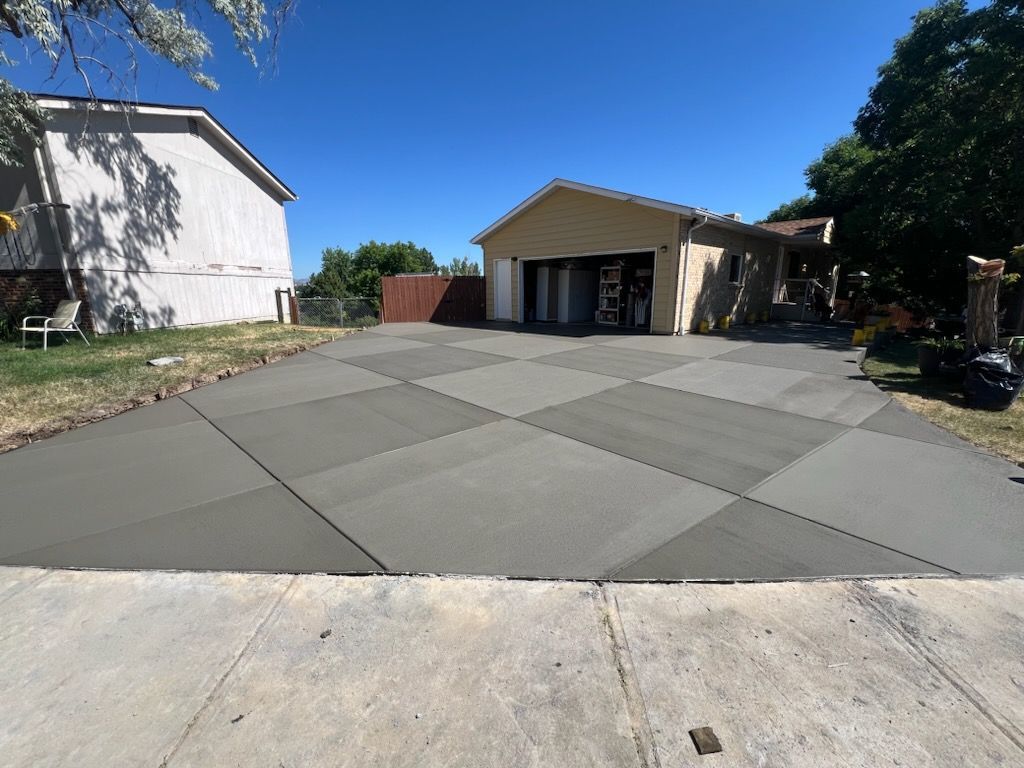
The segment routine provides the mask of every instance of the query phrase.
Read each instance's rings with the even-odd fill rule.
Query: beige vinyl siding
[[[652,324],[654,332],[670,332],[674,308],[673,292],[679,250],[672,245],[678,242],[679,217],[672,213],[569,189],[561,188],[495,232],[483,244],[485,273],[487,277],[487,318],[494,319],[493,279],[496,259],[546,256],[555,257],[575,256],[620,250],[652,249],[657,253]],[[517,263],[512,264],[512,312],[514,320],[519,320],[519,272]],[[669,246],[666,253],[658,252],[661,245]]]
[[[778,248],[777,241],[752,237],[709,224],[694,231],[691,239],[690,262],[687,272],[686,305],[683,309],[683,327],[694,331],[702,319],[717,319],[723,315],[729,315],[733,322],[742,322],[748,312],[760,312],[771,308],[771,290],[774,279]],[[741,285],[734,285],[729,282],[730,257],[734,253],[744,255]]]

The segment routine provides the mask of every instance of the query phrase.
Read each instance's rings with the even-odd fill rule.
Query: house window
[[[729,277],[729,283],[738,285],[742,282],[744,259],[744,254],[731,254],[730,258]]]
[[[197,120],[194,118],[191,117],[187,118],[188,126],[189,133],[193,136],[199,137],[199,128]]]

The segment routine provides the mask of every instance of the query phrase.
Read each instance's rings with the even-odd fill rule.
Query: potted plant
[[[925,338],[919,342],[917,346],[918,352],[918,367],[921,375],[925,377],[933,377],[940,375],[940,368],[942,360],[942,353],[945,340],[940,338]]]

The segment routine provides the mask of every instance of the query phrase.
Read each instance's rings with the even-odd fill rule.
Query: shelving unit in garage
[[[622,283],[622,268],[617,266],[611,267],[602,267],[600,271],[599,294],[598,323],[605,325],[619,325],[620,295]]]

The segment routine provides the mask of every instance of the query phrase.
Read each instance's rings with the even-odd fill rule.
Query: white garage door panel
[[[495,260],[494,293],[495,319],[508,320],[512,319],[511,259]]]

